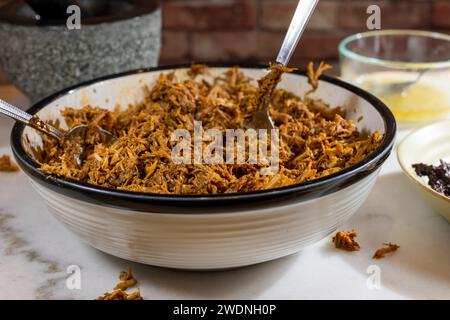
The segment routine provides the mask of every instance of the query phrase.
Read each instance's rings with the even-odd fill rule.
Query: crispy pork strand
[[[145,100],[124,109],[106,110],[98,107],[86,106],[80,109],[66,108],[61,112],[69,128],[81,124],[100,126],[119,137],[111,145],[95,144],[88,147],[81,167],[74,164],[69,150],[63,150],[51,139],[43,136],[44,146],[34,152],[43,172],[66,178],[112,189],[161,194],[209,194],[243,192],[281,187],[312,180],[338,172],[361,161],[378,147],[383,137],[378,131],[368,136],[360,133],[353,122],[345,119],[345,112],[340,107],[330,108],[325,102],[308,97],[304,99],[282,89],[276,89],[270,98],[269,112],[279,131],[280,141],[279,160],[279,171],[273,175],[261,175],[261,165],[249,164],[175,164],[170,156],[175,143],[169,138],[175,129],[187,129],[192,135],[194,128],[194,120],[201,121],[204,130],[215,128],[220,130],[244,128],[256,109],[261,93],[255,80],[248,77],[236,67],[207,82],[198,75],[210,72],[206,67],[194,66],[186,80],[179,80],[173,72],[162,73],[154,87],[145,88]],[[318,72],[309,71],[314,78],[310,82],[317,86]]]
[[[0,172],[14,172],[19,171],[19,170],[18,166],[14,163],[12,161],[9,156],[10,155],[3,155],[1,156],[0,157]]]

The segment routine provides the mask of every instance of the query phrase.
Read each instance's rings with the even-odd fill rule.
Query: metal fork
[[[300,0],[298,4],[295,12],[275,62],[287,67],[287,65],[298,43],[300,38],[303,33],[310,18],[319,0]],[[268,112],[268,104],[264,102],[254,114],[252,121],[252,127],[258,129],[271,129],[275,128],[274,124]],[[267,96],[271,96],[273,92],[269,92]]]
[[[53,126],[43,121],[36,116],[31,115],[17,107],[16,107],[1,99],[0,100],[0,113],[5,115],[13,119],[23,123],[41,132],[58,140],[60,144],[65,144],[63,143],[79,137],[84,137],[88,127],[87,125],[78,125],[66,132],[62,132]],[[105,141],[115,139],[114,135],[108,131],[98,127],[99,132],[103,135]]]

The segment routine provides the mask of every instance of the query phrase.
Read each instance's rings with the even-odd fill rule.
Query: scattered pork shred
[[[179,80],[173,72],[162,73],[153,88],[145,88],[146,95],[143,101],[123,109],[117,108],[113,111],[91,106],[75,109],[68,107],[61,112],[69,128],[82,124],[98,126],[113,133],[118,138],[109,144],[95,144],[85,155],[81,166],[75,164],[71,155],[60,148],[53,139],[43,136],[44,146],[34,152],[42,172],[107,188],[139,192],[166,194],[210,194],[244,192],[280,187],[305,182],[338,172],[361,161],[378,148],[384,136],[377,131],[367,136],[360,133],[353,122],[345,119],[345,112],[339,107],[332,108],[321,100],[315,100],[310,97],[303,99],[283,89],[276,89],[268,99],[270,115],[279,131],[280,141],[280,169],[275,175],[260,175],[261,166],[250,164],[175,164],[171,158],[171,151],[176,143],[170,140],[171,133],[176,129],[187,129],[193,136],[194,120],[202,121],[204,130],[213,128],[221,130],[246,128],[258,106],[262,94],[255,81],[247,76],[236,66],[211,80],[198,79],[198,75],[209,72],[206,67],[194,65],[187,79]],[[318,74],[327,68],[323,65],[319,69],[311,72],[313,87],[317,85]],[[269,84],[258,83],[262,89],[279,80],[268,77]],[[280,73],[291,70],[281,68]]]
[[[332,67],[332,66],[323,62],[321,62],[317,68],[315,70],[313,62],[310,62],[307,66],[307,70],[308,82],[311,86],[312,88],[311,90],[307,92],[307,95],[317,90],[319,85],[319,77],[326,71],[333,68]]]
[[[128,272],[122,271],[119,276],[120,282],[114,287],[113,292],[108,292],[101,296],[95,300],[143,300],[140,294],[140,290],[131,293],[127,293],[126,290],[136,285],[137,281],[133,276],[131,269],[129,269]]]
[[[0,172],[15,172],[19,171],[19,169],[17,165],[12,162],[9,155],[4,155],[0,157]]]
[[[358,251],[360,248],[359,244],[353,239],[357,236],[357,233],[353,230],[351,231],[340,231],[336,233],[336,234],[332,239],[333,242],[336,248],[341,249],[348,251]]]
[[[381,259],[385,257],[385,255],[393,252],[397,251],[398,248],[401,248],[398,245],[390,243],[383,243],[384,247],[381,248],[376,251],[372,258],[375,259]]]

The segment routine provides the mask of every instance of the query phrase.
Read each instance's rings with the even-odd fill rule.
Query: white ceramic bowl
[[[386,135],[379,149],[360,163],[339,173],[306,183],[275,189],[255,192],[205,196],[199,195],[183,196],[147,194],[112,190],[66,180],[41,173],[37,165],[27,152],[29,144],[38,145],[42,142],[34,130],[17,123],[12,132],[12,146],[17,161],[30,178],[32,184],[45,201],[51,213],[67,227],[95,248],[119,257],[147,264],[175,268],[204,270],[209,269],[224,269],[254,264],[282,257],[299,251],[331,234],[359,208],[369,194],[381,166],[391,152],[396,129],[395,121],[390,111],[376,98],[362,90],[334,78],[322,77],[319,88],[315,96],[334,106],[340,105],[347,109],[348,118],[355,120],[360,130],[377,130]],[[79,108],[87,104],[112,109],[118,104],[122,106],[138,101],[143,97],[142,84],[153,85],[161,72],[173,71],[169,68],[160,68],[130,72],[85,83],[54,95],[38,103],[28,111],[33,114],[37,113],[43,120],[60,118],[59,110],[67,106]],[[281,86],[299,95],[303,94],[309,87],[303,72],[285,75]],[[267,71],[261,67],[245,67],[244,72],[257,80]],[[227,70],[228,66],[216,66],[211,68],[211,75],[215,76]],[[186,77],[187,66],[175,69],[179,78]],[[29,143],[24,138],[25,134],[29,136]],[[363,121],[357,121],[362,115]]]
[[[441,159],[448,162],[450,161],[450,121],[442,121],[417,129],[404,138],[397,148],[397,154],[400,165],[413,184],[415,188],[419,193],[433,208],[450,222],[450,198],[434,190],[428,186],[427,178],[419,177],[411,165],[418,163],[437,165]]]

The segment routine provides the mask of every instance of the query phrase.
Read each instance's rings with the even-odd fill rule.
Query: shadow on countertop
[[[354,229],[359,233],[357,239],[362,249],[358,252],[343,252],[335,249],[331,246],[320,248],[324,256],[339,255],[347,262],[349,266],[369,276],[367,269],[371,264],[380,267],[381,285],[412,298],[423,299],[440,299],[449,295],[450,289],[450,224],[442,217],[431,209],[419,196],[402,173],[396,173],[379,177],[371,194],[363,206],[353,218],[342,227],[343,230]],[[374,252],[386,242],[390,242],[400,245],[398,251],[391,255],[379,260],[371,259]]]
[[[258,299],[260,295],[282,278],[285,273],[292,267],[301,252],[290,256],[267,262],[245,267],[231,269],[223,271],[194,271],[171,269],[149,266],[131,262],[99,252],[98,257],[107,260],[111,260],[105,262],[114,265],[123,265],[123,268],[131,267],[141,286],[147,288],[142,293],[145,299],[160,299],[161,295],[165,296],[169,295],[175,299]],[[149,288],[154,288],[158,295],[153,297]],[[236,288],[240,289],[238,292]]]

